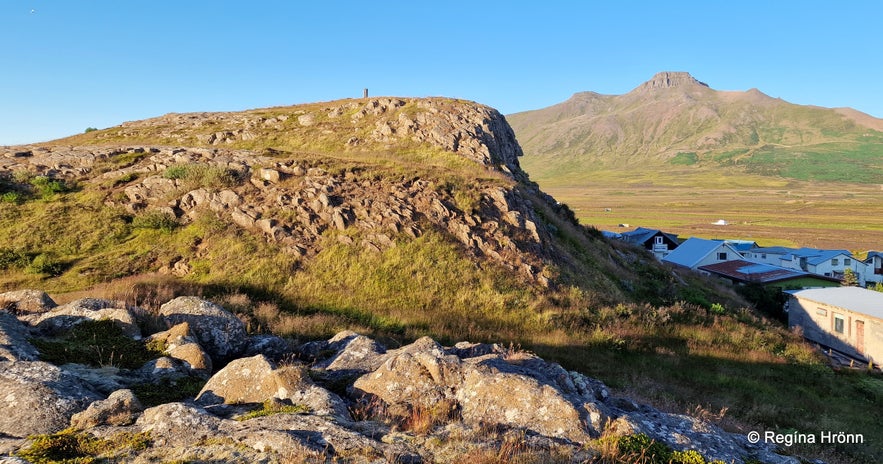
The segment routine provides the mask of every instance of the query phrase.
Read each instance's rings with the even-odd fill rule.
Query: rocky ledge
[[[464,342],[447,347],[427,337],[393,350],[357,333],[343,332],[328,340],[293,346],[286,340],[270,335],[250,335],[236,315],[213,303],[194,297],[179,297],[163,305],[157,315],[108,300],[84,299],[57,306],[44,292],[27,290],[0,294],[0,436],[0,462],[24,462],[52,437],[79,437],[77,443],[104,443],[100,456],[112,462],[150,462],[180,460],[191,462],[463,462],[489,452],[527,453],[557,462],[591,462],[599,456],[599,438],[643,435],[681,452],[692,450],[709,460],[738,463],[751,459],[769,463],[798,463],[796,459],[775,454],[774,450],[690,416],[667,413],[612,395],[604,383],[512,347]],[[86,344],[99,361],[85,364],[71,358],[60,364],[49,349],[60,340],[71,342],[76,327],[109,323],[125,339],[151,350],[152,358],[142,363],[126,364],[128,354],[107,352],[99,339]],[[138,437],[137,445],[117,445],[123,438]]]

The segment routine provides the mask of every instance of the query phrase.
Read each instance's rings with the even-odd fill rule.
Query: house
[[[701,266],[709,265],[727,261],[743,259],[742,255],[734,248],[729,244],[723,241],[702,239],[698,238],[689,238],[661,260],[680,267],[696,270]]]
[[[806,271],[815,274],[842,279],[846,269],[852,270],[860,286],[865,286],[865,264],[854,258],[848,250],[825,250],[810,248],[799,248],[781,257],[780,266]]]
[[[865,269],[865,284],[883,282],[883,252],[873,251],[869,251],[865,260],[864,259]]]
[[[786,305],[790,327],[802,327],[804,336],[808,339],[848,354],[863,357],[876,364],[883,362],[883,293],[856,287],[839,287],[835,288],[808,289],[789,292],[789,299]]]
[[[653,253],[658,259],[662,259],[671,251],[678,247],[680,243],[676,235],[666,233],[656,229],[652,229],[640,227],[632,231],[621,233],[622,240],[645,248]]]
[[[743,255],[747,259],[757,262],[767,263],[773,265],[780,266],[782,257],[789,254],[793,253],[796,249],[785,247],[778,246],[774,247],[757,247],[744,251]]]
[[[754,241],[746,240],[724,239],[723,241],[729,244],[741,254],[745,257],[745,253],[749,251],[758,247],[758,244]]]
[[[818,287],[829,287],[840,286],[840,280],[835,278],[815,275],[804,271],[785,268],[771,264],[754,262],[742,260],[733,260],[714,264],[699,266],[699,270],[718,276],[729,281],[734,284],[757,284],[767,287],[777,287],[783,290],[789,290]]]

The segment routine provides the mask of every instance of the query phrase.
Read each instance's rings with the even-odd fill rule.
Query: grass
[[[285,404],[277,401],[269,400],[262,403],[261,408],[251,411],[236,417],[235,420],[240,421],[245,421],[260,417],[264,417],[279,414],[305,414],[310,412],[310,408],[306,406],[298,404]]]
[[[59,337],[48,339],[31,339],[32,344],[38,349],[42,360],[58,365],[69,363],[80,363],[98,367],[111,366],[130,369],[137,369],[150,360],[159,357],[162,353],[149,350],[143,343],[126,336],[115,322],[110,320],[86,320],[76,325],[67,332]]]

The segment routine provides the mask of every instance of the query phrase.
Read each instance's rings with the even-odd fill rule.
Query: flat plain
[[[812,182],[749,175],[732,172],[711,173],[707,171],[697,172],[637,173],[633,171],[603,170],[576,185],[569,181],[539,180],[542,188],[574,211],[581,223],[603,230],[622,232],[639,226],[660,229],[684,237],[720,238],[752,240],[763,246],[781,246],[845,249],[859,253],[883,248],[883,184]],[[723,219],[727,225],[715,225]]]

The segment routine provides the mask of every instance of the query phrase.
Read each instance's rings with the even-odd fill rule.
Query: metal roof
[[[851,253],[847,250],[825,250],[806,247],[794,250],[789,254],[782,257],[783,260],[791,260],[795,259],[806,258],[807,263],[813,265],[817,265],[841,255],[854,259]]]
[[[736,259],[742,258],[741,254],[725,242],[696,238],[690,238],[682,243],[670,253],[661,260],[690,268],[694,268],[703,259],[711,253],[722,247],[725,247],[734,253]]]
[[[807,289],[787,292],[795,297],[845,309],[850,311],[867,315],[879,319],[883,320],[883,293],[858,287],[832,287],[828,288]]]
[[[624,240],[631,243],[642,244],[654,236],[660,233],[676,244],[678,243],[677,236],[660,231],[662,230],[639,227],[632,231],[625,232],[621,234]]]
[[[838,282],[838,279],[822,276],[805,272],[764,263],[759,263],[742,260],[735,260],[698,267],[701,269],[719,275],[743,282],[766,283],[771,283],[790,279],[806,277],[811,277]]]

